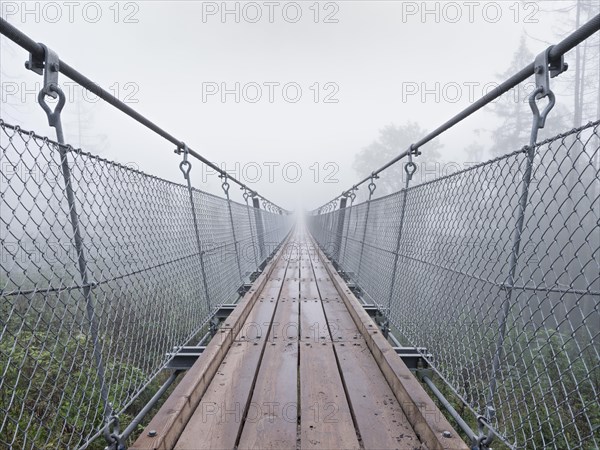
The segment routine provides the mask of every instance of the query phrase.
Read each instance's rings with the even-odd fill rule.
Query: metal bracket
[[[172,352],[167,353],[167,357],[169,357],[169,361],[166,366],[167,369],[182,370],[187,370],[191,368],[196,361],[205,350],[207,346],[183,346],[181,347],[174,347]],[[394,350],[397,354],[411,371],[424,374],[431,377],[431,372],[427,363],[424,357],[431,358],[431,354],[429,354],[425,348],[401,347],[394,347]]]
[[[427,351],[427,348],[423,347],[394,347],[395,351],[409,369],[414,372],[421,370],[430,370],[428,362],[425,358],[432,359],[433,355]]]
[[[423,153],[418,149],[420,148],[414,145],[416,144],[411,144],[410,148],[409,149],[409,155],[419,156]]]
[[[408,162],[404,165],[404,169],[406,173],[407,177],[407,182],[406,187],[408,188],[409,183],[412,179],[413,175],[417,172],[417,167],[412,158],[414,153],[412,151],[413,146],[411,144],[411,152],[409,152],[408,157]]]
[[[259,266],[256,271],[252,272],[249,276],[250,282],[253,283],[254,283],[262,273],[264,271]]]
[[[550,53],[553,47],[552,45],[543,52],[538,55],[535,59],[534,66],[534,70],[536,86],[542,88],[540,93],[535,97],[538,99],[544,98],[551,92],[550,87],[550,78],[553,78],[564,72],[568,69],[568,64],[564,62],[564,55],[561,55],[560,58],[554,60],[550,60]]]
[[[119,417],[116,415],[112,415],[104,431],[104,437],[108,444],[105,448],[105,450],[126,450],[126,444],[125,440],[122,436],[121,438]],[[112,430],[109,429],[111,424],[112,422]]]
[[[370,179],[370,183],[368,184],[369,196],[369,201],[370,201],[377,187],[375,181],[377,179],[379,179],[379,175],[374,173],[372,173]]]
[[[60,68],[60,60],[57,54],[42,43],[38,43],[44,50],[44,55],[43,59],[30,52],[29,60],[25,62],[25,67],[30,70],[44,77],[42,92],[46,95],[55,99],[59,96],[52,87],[58,87],[58,76]]]
[[[204,346],[184,346],[180,347],[174,347],[172,352],[166,354],[170,358],[166,366],[167,369],[184,370],[191,368],[198,358],[204,351],[206,347]]]
[[[252,283],[246,283],[244,284],[238,288],[238,294],[243,297],[252,287]]]
[[[543,52],[536,56],[534,63],[534,73],[536,85],[536,89],[530,97],[529,101],[534,117],[534,126],[531,141],[532,146],[537,138],[537,129],[544,128],[546,119],[549,113],[556,103],[555,96],[550,87],[550,78],[554,78],[568,69],[568,65],[564,61],[564,56],[554,60],[550,60],[550,53],[553,47],[552,45]],[[540,114],[536,101],[546,97],[550,98],[548,104]]]
[[[421,368],[417,370],[416,370],[415,374],[419,381],[424,382],[424,378],[426,377],[431,379],[433,377],[434,373],[432,369],[425,368]]]
[[[494,430],[489,426],[489,420],[485,417],[481,415],[477,416],[478,429],[479,433],[477,441],[477,446],[478,450],[489,450],[495,436]],[[492,418],[496,417],[495,416],[495,411],[492,407]],[[486,434],[484,429],[487,427],[488,431]]]

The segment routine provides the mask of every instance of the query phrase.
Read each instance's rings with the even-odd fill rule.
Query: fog
[[[51,4],[2,2],[2,16],[38,42],[43,42],[58,53],[59,57],[188,145],[276,203],[288,209],[313,209],[352,185],[359,178],[352,166],[356,153],[374,141],[384,126],[414,121],[429,132],[503,80],[498,74],[508,71],[522,35],[534,55],[572,31],[568,13],[549,13],[573,4],[569,2],[328,2],[317,3],[269,2],[247,3],[142,1],[121,3],[59,2]],[[60,81],[69,99],[63,115],[67,143],[167,179],[183,183],[173,145],[83,90],[61,74]],[[22,66],[28,54],[3,36],[1,40],[2,90],[1,114],[4,120],[55,138],[35,100],[42,78]],[[463,149],[475,140],[487,146],[491,140],[485,131],[497,126],[497,118],[486,108],[440,138],[442,160],[461,164],[469,159]],[[219,177],[193,161],[192,180],[197,188],[221,194]],[[559,104],[572,105],[569,96],[559,97]]]

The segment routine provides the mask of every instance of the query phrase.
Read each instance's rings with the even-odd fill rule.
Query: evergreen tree
[[[428,133],[415,122],[407,121],[404,125],[398,125],[390,124],[381,129],[379,138],[360,151],[355,157],[353,167],[361,177],[365,177],[401,153],[407,150],[411,145],[425,136]],[[405,186],[406,176],[403,163],[399,162],[381,174],[381,179],[377,181],[377,193],[381,195],[398,191]],[[440,157],[439,149],[443,146],[436,139],[428,143],[419,149],[423,154],[413,161],[419,165],[439,161]]]

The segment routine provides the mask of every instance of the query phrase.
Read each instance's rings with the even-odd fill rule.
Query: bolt
[[[442,434],[443,437],[446,438],[451,438],[452,436],[451,432],[447,431],[444,431]]]
[[[158,435],[157,434],[156,430],[151,430],[148,432],[148,436],[150,437],[154,437]]]

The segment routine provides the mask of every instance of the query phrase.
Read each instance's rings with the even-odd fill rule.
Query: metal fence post
[[[339,266],[340,260],[342,242],[342,238],[344,227],[345,218],[347,201],[347,197],[343,197],[340,202],[338,213],[337,229],[336,236],[336,240],[334,250],[334,255],[337,251],[337,257],[334,256],[334,259]]]
[[[376,189],[376,185],[373,180],[379,177],[376,175],[372,175],[371,180],[368,186],[369,192],[369,197],[367,203],[367,209],[365,215],[365,223],[363,229],[363,233],[361,241],[361,248],[359,258],[359,262],[356,276],[356,280],[359,280],[362,264],[367,227],[372,197]]]
[[[210,314],[212,308],[204,261],[204,251],[202,247],[199,230],[193,195],[193,190],[190,176],[191,164],[188,160],[188,148],[186,144],[182,143],[181,147],[180,147],[174,151],[178,154],[182,152],[184,153],[183,159],[179,166],[186,180],[189,194],[192,215],[200,262],[200,266],[204,290],[206,296],[208,313]]]
[[[244,192],[243,196],[245,201],[248,219],[248,223],[250,230],[253,251],[255,263],[255,272],[259,270],[259,262],[256,249],[256,240],[254,236],[251,217],[250,211],[250,207],[248,201],[250,195],[244,187]]]
[[[43,86],[38,95],[38,101],[48,118],[49,125],[55,129],[56,133],[63,177],[74,243],[77,254],[78,268],[82,283],[82,291],[86,307],[86,314],[90,327],[95,365],[100,391],[100,395],[104,409],[104,416],[107,426],[113,418],[113,413],[109,398],[108,390],[105,383],[105,372],[99,340],[98,327],[92,296],[92,286],[89,275],[84,245],[71,177],[71,170],[67,156],[70,146],[66,146],[62,126],[61,113],[66,101],[65,94],[58,85],[59,59],[55,52],[40,43],[44,49],[44,60],[38,60],[32,53],[27,67],[39,73],[43,70],[44,81]],[[46,102],[46,96],[59,99],[53,112]]]
[[[261,214],[260,207],[260,202],[258,197],[253,197],[252,200],[254,211],[254,216],[257,234],[261,263],[266,257],[266,251],[264,237],[264,227]]]
[[[395,285],[397,267],[399,258],[400,245],[401,241],[407,200],[408,190],[411,180],[417,168],[416,164],[412,160],[412,154],[416,155],[421,154],[411,144],[411,151],[408,156],[408,162],[403,166],[407,176],[404,190],[402,196],[402,202],[400,218],[400,222],[398,228],[398,232],[394,256],[394,260],[390,285],[389,298],[388,296],[387,319],[389,325],[391,314],[391,307]],[[386,333],[389,326],[386,324]]]
[[[508,316],[510,311],[515,280],[516,270],[520,253],[522,235],[524,224],[525,213],[528,201],[536,144],[539,129],[544,127],[547,116],[555,104],[555,94],[551,91],[549,80],[551,73],[553,78],[567,69],[562,57],[557,61],[549,61],[550,47],[535,58],[534,69],[536,88],[529,98],[529,102],[533,115],[532,127],[527,155],[525,171],[523,176],[521,193],[517,210],[517,217],[509,265],[509,271],[505,285],[506,293],[502,306],[502,314],[500,320],[498,337],[494,354],[485,414],[486,420],[491,421],[495,415],[493,403],[504,345]],[[540,113],[536,101],[546,97],[550,100],[544,110]]]
[[[238,250],[238,242],[236,237],[234,219],[233,221],[233,216],[229,191],[230,186],[227,180],[227,175],[221,175],[220,177],[224,179],[222,184],[222,188],[226,196],[229,217],[231,226],[234,248],[241,285],[245,284],[243,279],[240,261],[240,256]]]
[[[344,244],[344,248],[343,252],[344,258],[345,259],[347,249],[349,229],[350,224],[353,210],[353,204],[356,197],[356,195],[354,191],[356,189],[351,189],[349,192],[348,196],[350,199],[350,206],[348,216],[346,221],[345,219],[346,225]],[[341,265],[341,260],[340,263]]]

